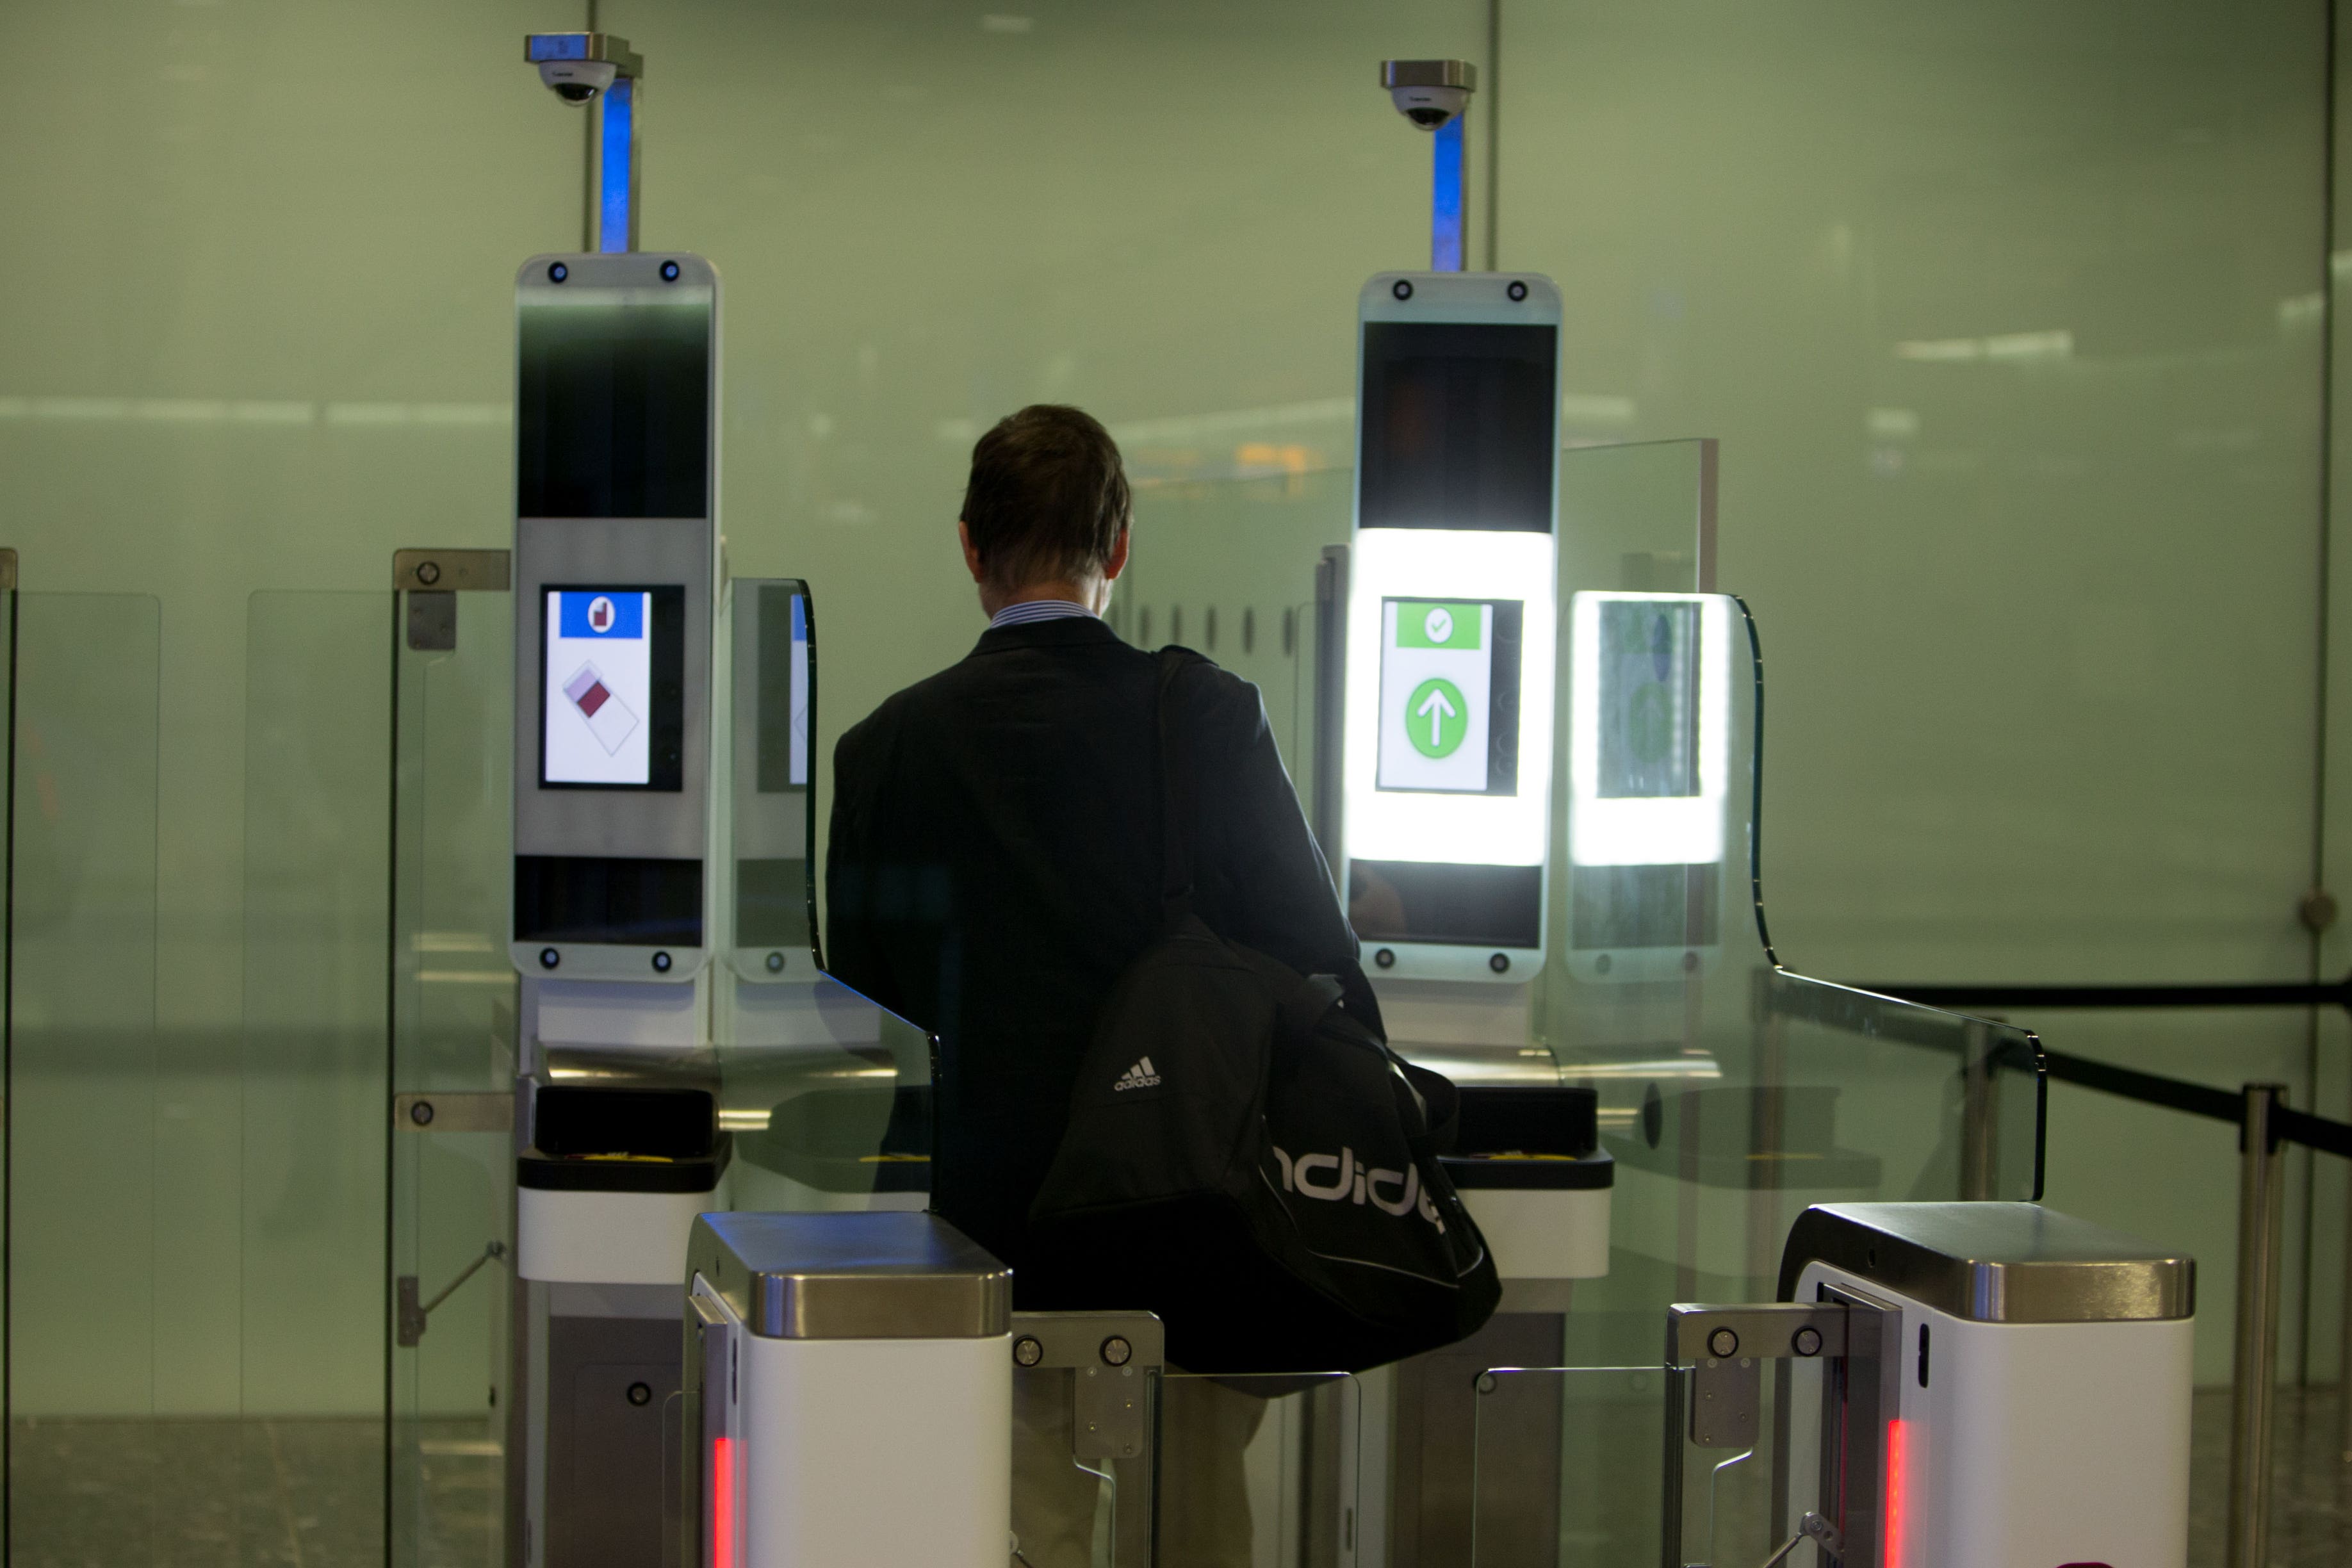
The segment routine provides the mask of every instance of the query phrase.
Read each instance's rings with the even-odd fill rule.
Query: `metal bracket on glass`
[[[1859,1290],[1825,1283],[1813,1302],[1736,1305],[1676,1304],[1668,1310],[1666,1354],[1669,1366],[1687,1372],[1691,1395],[1687,1441],[1702,1448],[1754,1448],[1759,1441],[1762,1365],[1812,1360],[1828,1363],[1822,1379],[1818,1512],[1823,1525],[1801,1524],[1800,1537],[1812,1539],[1839,1560],[1877,1563],[1886,1508],[1885,1463],[1901,1374],[1900,1310]],[[1669,1442],[1669,1529],[1676,1529],[1680,1445]],[[1780,1405],[1780,1460],[1789,1460],[1789,1405]],[[1834,1524],[1833,1539],[1817,1531]]]
[[[1843,1358],[1850,1353],[1849,1306],[1831,1303],[1777,1303],[1747,1305],[1676,1304],[1668,1309],[1667,1363],[1693,1370],[1688,1436],[1694,1446],[1709,1448],[1752,1448],[1759,1439],[1763,1363],[1779,1359]],[[1874,1336],[1863,1336],[1864,1342],[1874,1345]]]
[[[504,549],[399,549],[394,552],[393,573],[394,591],[420,592],[509,591],[511,580],[511,552]]]
[[[467,591],[507,591],[510,584],[510,552],[504,550],[444,550],[405,549],[394,551],[394,591],[406,594],[405,645],[412,652],[452,652],[457,645],[457,593]]]
[[[429,1301],[420,1302],[420,1283],[417,1275],[403,1275],[396,1278],[395,1343],[402,1348],[413,1348],[420,1343],[429,1323],[429,1315],[490,1261],[504,1258],[508,1250],[504,1242],[494,1240]]]
[[[1150,1419],[1149,1376],[1164,1369],[1164,1332],[1160,1320],[1149,1312],[1053,1312],[1013,1314],[1013,1355],[1017,1369],[1070,1369],[1074,1372],[1073,1455],[1080,1460],[1134,1459],[1146,1454]]]

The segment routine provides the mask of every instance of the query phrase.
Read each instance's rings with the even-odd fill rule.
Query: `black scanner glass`
[[[519,311],[517,511],[520,516],[558,518],[703,518],[709,516],[709,437],[712,307],[709,298],[639,301],[621,290],[566,289],[554,299],[524,298]]]
[[[1557,329],[1548,325],[1375,321],[1362,324],[1362,406],[1359,526],[1550,532],[1553,526],[1553,479],[1557,433]]]

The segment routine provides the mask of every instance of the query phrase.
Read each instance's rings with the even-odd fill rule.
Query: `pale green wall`
[[[1975,4],[1957,10],[1680,1],[1504,6],[1499,260],[1555,276],[1567,300],[1570,437],[1723,438],[1721,584],[1755,603],[1773,680],[1767,876],[1783,952],[1812,973],[1889,979],[2229,978],[2302,974],[2312,960],[2293,909],[2312,874],[2321,463],[2323,5]],[[367,921],[340,868],[319,879],[329,980],[278,994],[247,938],[247,872],[287,790],[248,779],[248,635],[291,614],[257,591],[380,590],[395,545],[505,542],[510,275],[522,256],[576,244],[582,125],[530,83],[518,36],[582,17],[497,1],[394,6],[228,0],[219,5],[7,6],[13,83],[1,102],[0,453],[27,587],[154,595],[161,622],[152,1110],[81,1125],[141,1177],[147,1211],[76,1211],[58,1179],[53,1215],[141,1225],[157,1279],[151,1383],[122,1396],[164,1411],[369,1405],[379,1388],[371,1253],[383,1152],[369,1138]],[[737,572],[810,577],[824,628],[824,744],[886,692],[957,656],[979,627],[948,542],[969,439],[993,416],[1037,397],[1079,401],[1113,423],[1151,477],[1232,474],[1255,443],[1317,467],[1345,461],[1354,289],[1367,272],[1421,262],[1426,150],[1370,85],[1383,55],[1486,55],[1485,4],[1022,4],[1025,27],[942,5],[608,0],[600,20],[647,55],[645,240],[710,255],[726,280],[723,521]],[[2225,1376],[2231,1175],[2226,1135],[2053,1090],[2052,1200],[2195,1248],[2209,1263],[2203,1375]],[[2053,1042],[2225,1083],[2307,1070],[2299,1018],[2096,1019],[2048,1016]],[[294,1106],[345,1131],[290,1154],[272,1142],[287,1089],[247,1011],[299,1028],[299,994],[320,1045]],[[1312,565],[1284,546],[1236,571],[1230,605],[1303,600]],[[1189,542],[1152,535],[1147,501],[1137,582],[1178,571]],[[2324,1251],[2313,1366],[2333,1371],[2334,1247]],[[382,628],[358,607],[334,651],[360,671]],[[1487,208],[1482,112],[1473,213]],[[364,780],[324,768],[357,811]],[[2347,1042],[2330,1021],[2337,1110]]]

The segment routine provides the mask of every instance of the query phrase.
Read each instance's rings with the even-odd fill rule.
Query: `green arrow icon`
[[[1450,755],[1461,746],[1468,729],[1468,706],[1459,688],[1444,678],[1431,678],[1414,688],[1406,704],[1406,732],[1413,747],[1423,755],[1437,760]]]

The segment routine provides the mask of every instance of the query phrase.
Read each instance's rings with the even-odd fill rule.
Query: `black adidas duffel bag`
[[[1403,1061],[1368,1026],[1341,1009],[1335,979],[1302,976],[1265,955],[1222,940],[1191,912],[1189,862],[1166,690],[1185,653],[1160,654],[1161,812],[1167,843],[1167,931],[1113,989],[1081,1067],[1064,1141],[1031,1211],[1032,1241],[1063,1305],[1151,1310],[1165,1321],[1169,1360],[1193,1372],[1230,1374],[1362,1370],[1467,1337],[1494,1311],[1501,1288],[1484,1240],[1437,1159],[1456,1111],[1453,1084]]]

